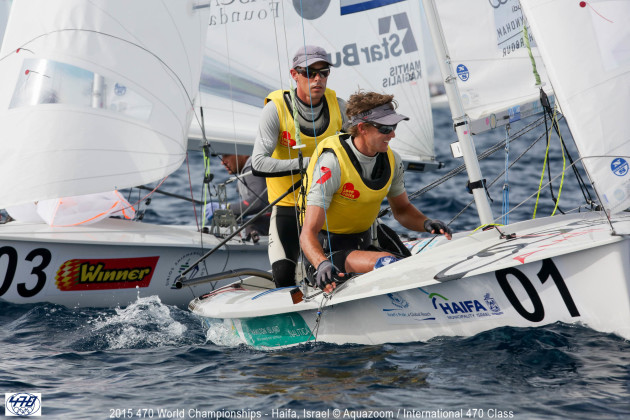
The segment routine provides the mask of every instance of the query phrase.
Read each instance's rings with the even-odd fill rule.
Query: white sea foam
[[[235,347],[241,344],[244,344],[244,342],[233,328],[230,327],[220,320],[205,320],[205,325],[207,326],[206,337],[207,341],[219,346],[230,347]]]
[[[103,316],[94,322],[94,331],[102,331],[111,349],[142,347],[152,347],[177,344],[187,330],[186,326],[173,319],[170,308],[162,303],[157,295],[141,298],[124,308],[115,308],[116,315]]]

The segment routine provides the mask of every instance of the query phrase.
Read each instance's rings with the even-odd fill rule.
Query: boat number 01
[[[46,276],[44,269],[50,264],[52,257],[49,249],[37,248],[28,253],[25,259],[26,261],[33,262],[38,256],[41,260],[32,267],[31,274],[37,277],[37,281],[34,287],[30,289],[26,288],[26,283],[17,283],[17,290],[18,294],[23,297],[30,297],[34,296],[42,290],[46,282]],[[0,248],[0,267],[4,266],[3,262],[8,256],[4,278],[0,286],[0,296],[2,296],[7,292],[13,281],[17,270],[18,258],[18,253],[13,247],[5,246]]]
[[[517,312],[524,318],[531,322],[539,322],[544,319],[545,313],[541,299],[532,283],[524,273],[515,267],[508,268],[496,271],[496,277],[499,284],[509,301]],[[579,317],[580,314],[567,287],[563,278],[556,266],[551,259],[543,259],[540,271],[536,274],[543,285],[550,278],[553,280],[569,312],[572,317]],[[514,276],[520,282],[530,299],[534,307],[531,313],[522,305],[508,281],[508,275]]]

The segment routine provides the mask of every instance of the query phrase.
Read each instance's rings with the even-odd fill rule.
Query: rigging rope
[[[300,170],[302,177],[302,181],[298,197],[295,201],[297,206],[296,210],[298,213],[297,221],[298,225],[298,236],[301,231],[301,224],[303,224],[306,208],[306,197],[308,193],[305,187],[307,184],[309,175],[303,165],[303,158],[301,150],[303,146],[298,137],[299,128],[298,117],[297,100],[296,98],[297,94],[292,88],[291,92],[293,105],[293,113],[296,129],[296,146],[293,148],[298,150],[298,154]],[[310,85],[310,77],[308,64],[308,60],[305,67],[307,75],[306,76],[309,89],[308,93],[311,115],[313,135],[315,144],[314,153],[318,150],[319,144],[315,121],[316,120],[312,100]],[[302,36],[304,52],[306,52],[306,40],[303,9],[303,1],[300,0],[300,16],[302,27]],[[328,239],[328,244],[331,244],[330,235],[328,225],[327,212],[324,210],[324,224]],[[323,96],[320,100],[322,102],[322,107],[327,106],[325,99],[325,91]],[[300,245],[300,253],[303,261],[306,260]],[[332,254],[332,248],[328,257],[331,263],[333,263]],[[301,203],[297,204],[300,199]]]
[[[295,148],[302,147],[301,136],[301,132],[299,118],[296,117],[299,115],[297,100],[296,86],[295,88],[292,83],[290,89],[290,93],[292,108],[292,113],[294,122],[295,130],[295,141],[296,143]],[[312,110],[312,103],[311,108]]]
[[[208,154],[208,148],[204,146],[202,149],[203,156],[204,170],[202,188],[202,199],[203,203],[202,220],[202,229],[205,227],[207,218],[206,211],[206,206],[208,202],[208,197],[211,196],[209,189],[209,184],[212,178],[210,162],[210,157]]]
[[[425,187],[410,194],[409,195],[410,200],[418,197],[433,189],[457,175],[465,170],[465,164],[463,164],[449,172],[442,177],[434,181]],[[480,161],[488,157],[505,147],[505,140],[502,140],[478,155],[477,159]],[[537,120],[524,127],[512,137],[512,142],[517,140],[522,136],[534,129],[543,123],[542,118]],[[381,217],[385,215],[389,210],[389,206],[378,215]]]
[[[510,139],[509,134],[510,124],[508,123],[505,127],[506,134],[505,145],[505,179],[503,187],[503,224],[506,225],[509,223],[509,165],[509,149]]]
[[[536,63],[531,49],[528,32],[526,24],[523,24],[523,37],[530,59],[532,65],[532,69],[536,82],[536,86],[542,86],[541,78],[537,70]]]
[[[529,150],[543,138],[544,134],[543,134],[536,138],[509,166],[509,169],[516,164]],[[450,224],[460,216],[473,204],[474,204],[474,200],[471,200],[458,214],[453,217],[449,223]],[[493,153],[500,149],[497,146],[504,142],[501,142],[481,154],[480,156],[488,153],[489,152]],[[501,172],[497,177],[488,184],[488,188],[492,187],[503,175]],[[513,211],[521,205],[517,205],[514,209],[510,210],[510,212]],[[512,141],[513,142],[518,138],[513,138]],[[540,125],[540,120],[539,120],[537,125]]]
[[[560,131],[559,123],[557,118],[552,118],[552,108],[548,97],[542,88],[540,91],[541,103],[546,113],[552,120],[552,127],[556,132],[560,140],[577,180],[584,198],[586,202],[592,205],[593,201],[587,186],[582,177],[565,143]]]
[[[550,188],[551,197],[555,204],[555,206],[551,216],[553,216],[557,210],[564,214],[564,212],[559,207],[559,200],[562,189],[566,167],[566,160],[565,153],[569,154],[559,129],[557,115],[557,107],[554,107],[553,115],[551,112],[548,101],[544,92],[541,88],[541,101],[544,105],[545,114],[545,124],[547,136],[547,147],[545,155],[545,159],[543,165],[543,170],[541,177],[533,215],[533,219],[535,219],[537,207],[542,186],[542,182],[544,177],[545,165],[547,165],[547,169],[549,180],[548,184]],[[560,141],[561,152],[563,159],[563,169],[557,199],[554,195],[551,178],[551,166],[548,161],[548,156],[550,144],[551,129],[554,127]],[[552,125],[550,129],[547,125],[547,117],[548,113],[551,119]],[[580,183],[578,178],[578,184],[582,187]]]
[[[442,184],[465,170],[465,165],[462,164],[445,175],[423,188],[409,195],[409,199],[415,199]],[[513,135],[510,141],[512,143],[520,138],[524,135],[546,122],[545,117],[541,117],[520,130],[520,131]],[[577,168],[575,163],[566,149],[566,145],[563,141],[563,146],[570,161],[570,165],[573,169],[580,185],[584,185],[584,189],[585,199],[588,204],[592,204],[592,200],[590,200],[590,194],[586,188]],[[502,140],[478,155],[478,160],[480,161],[490,156],[506,146],[506,140]],[[513,162],[508,165],[508,169],[512,167],[521,160],[524,155],[548,133],[545,129],[545,132],[535,139]],[[450,220],[449,225],[465,212],[475,202],[472,199],[463,209]],[[504,174],[502,171],[495,179],[488,183],[488,188],[494,185]],[[388,207],[379,214],[379,218],[385,215],[389,211]],[[558,129],[559,120],[556,116],[556,129]],[[508,212],[515,210],[522,205],[520,204]]]
[[[549,157],[549,149],[550,147],[549,132],[550,131],[546,130],[547,138],[547,142],[546,149],[544,157],[543,166],[541,174],[538,188],[538,192],[536,198],[533,215],[532,214],[532,219],[535,219],[541,191],[548,159]]]
[[[558,130],[558,134],[561,145],[562,159],[563,157],[563,166],[561,179],[557,199],[553,201],[555,201],[555,206],[551,216],[553,216],[558,208],[559,202],[564,181],[565,172],[566,168],[566,162],[565,149],[563,146],[564,144],[562,140],[562,136]],[[554,109],[553,121],[555,122],[557,115],[557,108]],[[549,171],[549,175],[551,178],[551,174]],[[563,214],[562,210],[560,210]],[[550,184],[551,186],[551,181]]]

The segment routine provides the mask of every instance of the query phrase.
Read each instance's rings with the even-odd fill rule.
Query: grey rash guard
[[[341,186],[341,171],[337,157],[334,153],[323,153],[318,160],[312,175],[313,179],[307,195],[307,205],[312,205],[326,209],[328,208],[333,196]],[[401,194],[405,191],[404,178],[404,166],[401,158],[399,154],[392,150],[395,160],[395,165],[392,183],[386,197],[395,197]],[[357,150],[350,137],[344,141],[350,146],[362,168],[362,176],[367,179],[371,179],[372,172],[377,156],[370,157],[363,154]],[[319,184],[315,181],[321,177],[319,169],[323,166],[330,169],[331,178],[327,181]]]
[[[279,160],[271,157],[276,147],[280,128],[279,115],[274,101],[269,101],[264,108],[259,122],[258,133],[254,145],[252,157],[252,168],[261,176],[277,176],[278,173],[285,175],[299,170],[299,166],[298,159]],[[322,115],[324,101],[323,100],[311,109],[311,106],[302,102],[301,100],[297,100],[298,108],[298,121],[302,131],[314,133],[323,132],[329,123]],[[337,98],[341,114],[344,128],[347,122],[346,112],[346,103],[343,99]],[[304,156],[303,163],[305,169],[308,165],[310,156]],[[303,119],[303,116],[315,116],[315,121]]]

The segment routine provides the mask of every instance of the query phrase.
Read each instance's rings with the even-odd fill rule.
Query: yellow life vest
[[[330,205],[326,212],[326,220],[323,229],[335,234],[347,234],[360,233],[369,229],[377,217],[383,200],[389,191],[393,178],[395,166],[395,157],[389,146],[386,154],[382,153],[377,159],[383,159],[385,162],[376,162],[377,167],[383,168],[381,173],[373,180],[364,179],[361,174],[361,165],[345,140],[350,136],[348,134],[331,136],[319,144],[309,163],[305,191],[309,191],[312,182],[325,182],[326,170],[314,167],[320,155],[326,151],[332,151],[336,156],[339,162],[341,171],[341,183],[339,188],[334,194]]]
[[[271,100],[275,103],[278,112],[280,127],[276,147],[271,157],[283,160],[297,158],[299,153],[291,147],[296,145],[295,134],[295,125],[292,113],[287,107],[284,97],[286,91],[278,90],[269,94],[265,100],[265,104]],[[303,131],[310,127],[301,127],[300,140],[306,146],[301,149],[303,157],[309,157],[313,154],[317,142],[341,131],[343,121],[335,91],[326,88],[324,97],[328,108],[329,120],[328,127],[316,137],[305,135]],[[268,198],[269,202],[273,202],[290,188],[294,184],[302,179],[300,174],[266,178]],[[296,190],[293,194],[289,194],[275,205],[281,206],[295,206],[298,191]]]

